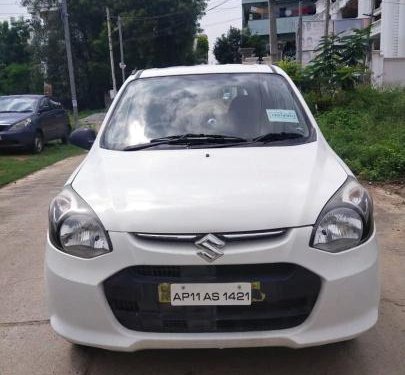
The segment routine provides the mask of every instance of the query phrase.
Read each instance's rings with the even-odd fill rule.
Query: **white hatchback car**
[[[329,147],[301,95],[287,75],[280,68],[257,65],[211,66],[139,70],[126,81],[113,103],[97,136],[91,129],[77,129],[71,136],[72,143],[91,150],[50,206],[50,224],[46,252],[46,286],[52,327],[69,341],[86,345],[125,351],[153,348],[217,348],[256,346],[274,346],[303,347],[350,339],[369,329],[377,322],[379,301],[378,250],[373,222],[372,200],[347,167]]]

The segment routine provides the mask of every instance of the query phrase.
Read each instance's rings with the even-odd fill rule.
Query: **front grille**
[[[278,239],[284,236],[288,233],[288,229],[273,229],[271,230],[250,231],[246,232],[235,232],[211,233],[219,238],[228,241],[226,242],[235,241],[240,241],[249,240],[247,241],[266,239]],[[185,242],[193,243],[200,238],[204,237],[207,233],[193,234],[175,234],[173,233],[169,234],[147,233],[132,233],[133,237],[146,241]]]
[[[2,139],[4,140],[0,140],[0,145],[3,146],[14,146],[19,144],[20,143],[16,140],[6,140]]]
[[[4,131],[7,131],[11,129],[12,125],[0,125],[0,133]]]
[[[310,314],[319,294],[321,283],[320,277],[301,266],[285,263],[270,264],[189,266],[137,266],[127,268],[115,274],[104,282],[104,291],[108,302],[117,320],[125,327],[132,330],[147,332],[234,332],[283,329],[291,328],[302,324]],[[251,306],[173,306],[169,303],[159,303],[158,287],[159,283],[212,283],[214,282],[260,282],[260,290],[267,297],[262,301],[253,301]]]

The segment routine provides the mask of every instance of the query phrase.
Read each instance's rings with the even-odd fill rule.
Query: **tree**
[[[78,98],[80,107],[99,108],[104,105],[104,96],[111,86],[111,77],[109,63],[105,7],[109,6],[112,17],[114,56],[119,56],[118,36],[116,30],[118,14],[123,20],[123,36],[127,71],[152,67],[161,67],[175,65],[188,65],[194,63],[194,40],[199,28],[198,22],[204,12],[206,0],[156,0],[152,1],[138,0],[81,0],[69,2],[69,19]],[[54,95],[67,105],[70,105],[68,78],[63,32],[59,10],[45,13],[41,11],[41,21],[33,25],[36,50],[36,64],[43,64],[46,69],[46,79],[53,87]],[[39,12],[42,8],[54,8],[55,0],[23,0],[23,4]],[[118,65],[120,59],[116,58],[116,74],[120,71]]]
[[[349,66],[362,66],[366,69],[366,64],[367,56],[371,49],[370,41],[371,25],[363,29],[358,29],[354,30],[353,34],[340,37],[341,52],[341,56],[344,62]]]
[[[335,35],[333,34],[322,38],[320,43],[316,50],[317,54],[304,71],[304,75],[312,82],[312,88],[316,90],[320,95],[325,94],[334,96],[337,91],[341,89],[345,90],[354,88],[357,83],[362,82],[368,74],[368,70],[366,64],[366,60],[369,48],[369,28],[361,30],[354,30],[353,34],[346,36]]]
[[[266,37],[261,36],[257,34],[252,34],[249,28],[246,28],[242,30],[241,37],[241,47],[246,48],[254,48],[254,53],[256,57],[261,58],[265,56],[266,54]]]
[[[217,38],[214,48],[214,54],[218,62],[222,64],[233,63],[240,63],[241,59],[240,48],[254,48],[254,52],[256,57],[260,58],[264,56],[266,52],[265,42],[259,35],[251,34],[249,29],[240,30],[231,26],[226,35],[224,34],[219,38]]]
[[[0,65],[7,65],[13,63],[24,63],[29,61],[30,55],[28,43],[28,40],[30,36],[29,31],[30,31],[29,24],[22,20],[14,21],[10,24],[6,21],[0,23]]]
[[[32,50],[28,42],[30,35],[30,27],[29,23],[21,19],[21,20],[9,22],[0,22],[0,94],[22,94],[32,92],[36,92],[40,89],[35,72],[35,67],[31,65]]]
[[[196,40],[195,57],[195,62],[198,64],[206,64],[208,61],[209,44],[207,35],[201,34],[199,35],[198,35]]]
[[[213,52],[217,61],[221,64],[236,63],[241,63],[241,56],[239,50],[241,46],[241,33],[240,29],[235,28],[231,26],[226,35],[224,34],[216,40]]]

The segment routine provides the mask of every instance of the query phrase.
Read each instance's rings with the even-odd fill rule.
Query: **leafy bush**
[[[303,68],[292,60],[283,60],[278,63],[301,89],[309,106],[316,116],[322,132],[332,147],[357,175],[361,178],[377,181],[386,181],[405,180],[405,89],[377,90],[369,85],[369,74],[366,63],[369,47],[369,38],[370,28],[357,30],[350,36],[331,35],[323,38],[317,50],[318,54],[307,67]]]
[[[316,50],[316,56],[305,69],[304,73],[309,78],[312,83],[311,89],[316,90],[321,94],[323,93],[334,96],[339,90],[353,89],[358,84],[362,82],[364,83],[369,76],[366,61],[370,46],[370,27],[363,29],[355,29],[352,35],[344,36],[333,34],[322,38],[320,43]]]
[[[277,65],[286,72],[293,81],[298,85],[299,85],[302,80],[303,76],[303,69],[300,64],[299,64],[294,60],[285,58],[277,62],[276,66]]]
[[[334,108],[321,112],[317,116],[318,122],[325,137],[333,148],[359,177],[375,181],[391,180],[405,180],[405,89],[377,90],[368,86],[359,88],[353,91],[341,92],[333,103]]]
[[[196,64],[207,64],[208,62],[209,43],[207,35],[201,34],[196,37],[196,45],[194,53],[194,59]]]

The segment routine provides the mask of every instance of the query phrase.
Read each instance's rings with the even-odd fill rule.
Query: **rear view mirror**
[[[69,139],[70,143],[78,147],[88,150],[90,150],[96,138],[96,133],[93,129],[89,128],[81,128],[74,130],[70,135]]]

